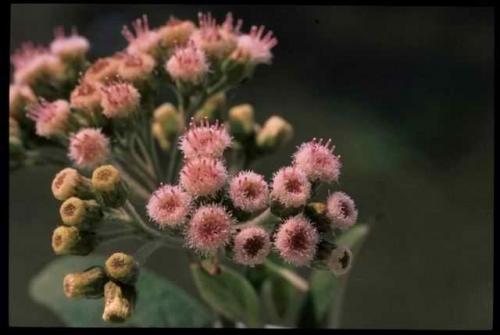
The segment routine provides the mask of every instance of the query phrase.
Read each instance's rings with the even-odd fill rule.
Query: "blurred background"
[[[120,28],[143,13],[148,14],[151,26],[163,25],[171,14],[184,19],[195,19],[198,11],[210,11],[220,20],[228,10],[245,20],[245,31],[252,24],[265,24],[279,39],[273,66],[260,66],[253,80],[227,95],[231,104],[250,102],[255,106],[259,123],[273,114],[283,115],[295,126],[296,135],[292,143],[277,154],[259,161],[253,168],[269,177],[279,167],[288,164],[296,144],[313,137],[331,137],[343,159],[340,187],[355,198],[360,211],[360,222],[370,222],[371,232],[354,264],[347,288],[341,326],[345,328],[476,329],[490,328],[492,324],[493,289],[493,139],[494,12],[493,8],[276,6],[64,5],[24,5],[11,6],[11,53],[23,40],[50,43],[54,26],[75,27],[92,42],[91,57],[105,56],[126,46]],[[50,237],[58,219],[58,204],[50,194],[50,183],[57,169],[52,166],[15,171],[10,177],[9,318],[12,326],[63,326],[62,322],[48,310],[34,303],[28,295],[29,280],[54,258],[50,245]],[[150,258],[148,266],[190,292],[195,290],[183,255],[163,248]],[[124,249],[135,250],[137,244],[131,243]],[[114,250],[113,245],[99,252]]]

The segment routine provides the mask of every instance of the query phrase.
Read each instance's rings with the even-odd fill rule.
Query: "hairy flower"
[[[190,195],[184,191],[179,186],[165,185],[155,191],[150,198],[146,208],[147,208],[147,212],[150,218],[161,227],[171,227],[180,225],[184,223],[190,210],[191,202],[192,199]]]
[[[218,158],[222,156],[225,149],[231,146],[231,137],[223,125],[221,125],[217,120],[215,124],[211,125],[205,120],[199,123],[191,121],[189,129],[180,139],[180,148],[183,152],[185,158],[190,159],[198,157],[207,157]]]
[[[304,171],[310,180],[313,181],[330,182],[337,181],[340,173],[341,164],[339,158],[341,157],[333,155],[334,146],[331,146],[331,139],[323,143],[322,139],[318,140],[314,139],[312,141],[302,144],[295,153],[293,157],[294,159],[294,165]]]
[[[275,236],[274,244],[281,257],[287,262],[297,266],[307,265],[313,258],[315,254],[319,237],[317,230],[313,226],[310,221],[301,215],[289,218],[281,224]]]
[[[37,101],[36,97],[29,85],[15,84],[11,84],[9,87],[9,115],[19,120],[25,111],[25,108],[32,104],[35,104]]]
[[[255,212],[264,209],[268,204],[269,191],[268,186],[262,175],[249,171],[241,171],[230,181],[229,188],[229,195],[234,206],[246,212]]]
[[[335,192],[329,196],[326,202],[327,208],[327,213],[328,217],[332,220],[333,225],[341,229],[345,229],[355,224],[357,220],[358,212],[356,208],[355,204],[352,198],[343,192]]]
[[[272,31],[269,31],[264,35],[265,26],[256,27],[258,26],[252,26],[249,34],[245,34],[238,37],[237,46],[234,55],[240,57],[247,57],[250,62],[255,64],[264,63],[270,63],[272,59],[271,49],[277,45],[278,41],[273,35]]]
[[[180,173],[180,183],[187,192],[193,196],[212,196],[223,187],[227,178],[227,172],[225,166],[221,161],[211,158],[196,158],[186,162]]]
[[[257,227],[249,227],[251,228],[246,228],[239,232],[234,238],[234,260],[238,263],[245,265],[252,266],[263,263],[271,250],[270,236],[263,228]]]
[[[94,112],[100,108],[101,98],[101,85],[99,82],[85,81],[81,81],[79,85],[75,87],[71,93],[70,98],[70,103],[73,108],[87,112]]]
[[[55,37],[50,46],[50,51],[54,54],[64,59],[70,59],[81,58],[86,54],[90,47],[88,40],[77,33],[76,29],[73,29],[71,35],[66,36],[62,27],[57,27],[54,32]]]
[[[83,77],[83,80],[89,82],[97,81],[98,82],[106,82],[115,79],[118,73],[118,68],[119,62],[117,59],[110,57],[102,58],[95,61],[86,71]]]
[[[208,71],[208,66],[204,52],[196,46],[193,42],[189,42],[185,47],[178,47],[168,61],[166,62],[165,69],[173,79],[193,83],[199,83]]]
[[[143,82],[149,78],[153,71],[156,65],[156,63],[153,57],[149,55],[144,53],[138,54],[132,54],[120,53],[115,57],[119,59],[118,64],[118,76],[122,79],[126,81],[137,83]]]
[[[64,100],[57,100],[52,102],[42,101],[32,106],[27,114],[36,124],[36,134],[43,137],[50,138],[54,136],[64,134],[68,128],[68,123],[71,112],[68,102]]]
[[[188,20],[179,20],[174,17],[170,17],[166,24],[158,29],[158,34],[161,41],[164,47],[169,48],[185,45],[188,41],[191,35],[196,29],[194,23]]]
[[[286,207],[298,207],[305,205],[311,194],[311,185],[305,173],[301,170],[292,166],[282,168],[276,172],[273,178],[271,196],[273,200],[277,201]]]
[[[150,30],[147,15],[143,15],[142,18],[137,18],[132,24],[133,30],[135,31],[135,35],[127,26],[124,26],[122,30],[122,34],[128,42],[127,53],[133,54],[142,53],[146,53],[154,56],[157,52],[159,45],[160,41],[160,37],[157,31],[153,30]]]
[[[103,109],[103,114],[109,118],[120,118],[127,117],[132,113],[138,109],[140,101],[140,94],[134,86],[128,83],[116,82],[117,83],[112,83],[106,86],[101,86],[101,105]]]
[[[79,174],[77,170],[72,168],[65,168],[57,173],[52,182],[51,187],[52,192],[55,198],[62,201],[74,196],[80,196],[88,194],[90,190],[89,185],[89,180],[83,176]]]
[[[88,128],[84,128],[70,138],[69,152],[68,157],[78,166],[88,168],[93,168],[106,160],[110,154],[109,139],[104,135],[102,133],[100,129]]]
[[[187,232],[187,242],[190,247],[202,252],[212,252],[228,243],[230,238],[233,221],[231,217],[226,211],[224,207],[217,205],[207,205],[197,209],[190,222]]]

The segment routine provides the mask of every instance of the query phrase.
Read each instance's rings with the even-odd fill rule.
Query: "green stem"
[[[290,284],[302,292],[307,292],[309,289],[309,285],[307,281],[292,271],[285,268],[279,266],[268,260],[266,260],[264,264],[266,267],[268,269],[277,275],[288,281]]]

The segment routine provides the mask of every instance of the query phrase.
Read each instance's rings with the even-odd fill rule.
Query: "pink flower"
[[[244,55],[248,57],[250,62],[257,64],[262,63],[270,63],[272,58],[271,49],[277,45],[278,41],[273,35],[272,31],[268,31],[264,36],[264,26],[256,27],[258,26],[252,26],[249,34],[242,35],[238,37],[237,47],[235,51],[239,56]]]
[[[232,139],[224,126],[217,121],[212,125],[209,124],[208,120],[204,120],[197,124],[192,120],[188,131],[180,138],[180,147],[186,159],[190,159],[198,157],[205,157],[220,158],[226,148],[230,147]]]
[[[191,219],[187,232],[187,242],[190,247],[202,252],[207,253],[215,251],[216,249],[225,245],[229,242],[231,233],[231,227],[233,224],[233,220],[224,207],[217,205],[200,206]]]
[[[100,129],[88,128],[84,128],[71,137],[68,157],[78,166],[86,168],[94,168],[105,161],[110,154],[109,139],[104,135],[102,133]]]
[[[77,33],[76,29],[73,29],[71,36],[65,36],[64,29],[61,27],[57,27],[54,32],[55,38],[50,45],[50,49],[52,53],[64,59],[73,59],[82,57],[86,54],[90,47],[88,40]]]
[[[37,101],[36,97],[29,85],[17,84],[11,84],[9,87],[9,115],[19,120],[25,111],[25,108],[32,104],[35,104]]]
[[[223,187],[227,178],[227,172],[225,166],[221,161],[211,158],[197,158],[192,160],[187,161],[180,172],[180,183],[187,192],[193,196],[212,196]]]
[[[251,171],[242,171],[232,179],[229,186],[229,192],[228,192],[234,206],[246,212],[255,212],[264,209],[268,204],[269,191],[268,186],[263,176]]]
[[[196,28],[193,22],[186,20],[181,20],[174,18],[176,17],[171,16],[165,25],[158,29],[158,33],[164,47],[169,48],[176,46],[180,46],[185,45],[188,41],[191,35]]]
[[[234,237],[234,260],[238,263],[245,265],[252,266],[263,263],[271,250],[271,244],[269,234],[263,229],[259,227],[251,227],[249,228],[245,228]]]
[[[286,167],[282,168],[275,173],[272,184],[272,190],[271,195],[272,199],[277,201],[286,207],[298,207],[305,205],[311,194],[311,185],[307,178],[306,174],[301,170],[293,166],[291,167]]]
[[[101,87],[101,103],[104,115],[109,118],[120,118],[127,117],[139,108],[140,99],[140,95],[137,89],[133,85],[126,83],[116,82],[105,86]]]
[[[146,53],[152,55],[156,55],[160,42],[160,37],[156,30],[150,30],[147,16],[143,15],[142,17],[135,20],[132,24],[132,26],[135,32],[135,36],[132,32],[127,26],[124,26],[122,30],[122,34],[129,43],[127,48],[127,52],[131,54],[135,54]]]
[[[109,57],[107,58],[101,58],[95,61],[86,71],[83,78],[87,82],[106,82],[110,80],[115,79],[117,75],[118,67],[119,63],[116,58]]]
[[[68,128],[68,121],[71,113],[68,102],[64,100],[57,100],[53,102],[48,102],[43,100],[39,103],[32,106],[27,115],[36,122],[36,134],[43,137],[49,138],[58,135],[64,134]]]
[[[341,229],[345,229],[348,228],[356,223],[358,214],[354,201],[346,193],[342,192],[335,192],[329,196],[326,202],[327,209],[327,213],[328,217],[332,220],[333,225]]]
[[[147,54],[130,54],[122,53],[115,57],[119,57],[118,74],[120,78],[126,81],[135,82],[142,82],[148,79],[152,73],[156,64],[154,58]]]
[[[190,210],[191,202],[191,196],[185,192],[178,186],[164,185],[155,191],[152,195],[147,205],[147,210],[149,217],[161,227],[176,226],[180,225],[184,223]]]
[[[239,27],[234,27],[231,14],[227,17],[222,27],[217,26],[216,20],[212,17],[210,12],[206,14],[200,13],[198,14],[199,20],[199,29],[192,34],[191,38],[198,48],[204,51],[207,56],[211,58],[222,59],[228,56],[236,47],[237,40],[236,31]]]
[[[200,49],[191,41],[184,47],[178,47],[165,65],[166,70],[173,79],[193,83],[199,83],[208,71],[208,65],[206,61],[205,53]]]
[[[64,73],[65,69],[59,58],[49,52],[45,47],[37,46],[30,42],[26,42],[18,49],[14,53],[11,57],[11,62],[14,66],[14,81],[18,84],[25,84],[29,85],[33,84],[38,80],[45,75],[55,78],[60,78]]]
[[[318,233],[311,223],[311,222],[301,215],[289,218],[281,224],[275,236],[274,244],[281,257],[287,262],[297,266],[307,265],[313,258],[315,254],[319,237]]]
[[[331,146],[331,140],[327,140],[324,144],[322,139],[318,140],[314,139],[312,141],[302,144],[298,149],[294,155],[294,165],[304,171],[310,180],[313,181],[330,182],[337,181],[340,173],[341,164],[339,160],[340,156],[335,156],[332,152],[335,146]]]
[[[100,108],[101,98],[101,94],[100,90],[101,84],[98,82],[84,81],[79,83],[79,85],[75,87],[71,93],[70,97],[70,101],[71,107],[87,112],[91,112],[95,111]]]

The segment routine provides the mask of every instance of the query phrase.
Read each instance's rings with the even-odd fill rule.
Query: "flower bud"
[[[61,201],[63,201],[73,196],[76,196],[82,199],[87,199],[92,196],[92,192],[90,186],[90,180],[87,178],[79,174],[77,170],[72,168],[65,168],[58,173],[54,178],[52,184],[52,192],[55,198]]]
[[[253,107],[249,104],[243,104],[232,107],[229,111],[229,122],[232,135],[238,140],[245,139],[251,135],[254,131],[254,112]]]
[[[24,114],[26,110],[26,108],[33,104],[35,104],[37,101],[36,97],[29,85],[21,85],[15,84],[9,86],[9,115],[14,117],[19,120]]]
[[[104,287],[104,309],[102,317],[104,321],[115,323],[124,322],[132,316],[136,298],[136,292],[134,288],[119,284],[109,280]]]
[[[118,252],[110,256],[106,261],[105,266],[106,272],[111,278],[124,284],[132,285],[136,282],[139,272],[139,268],[137,263],[133,257],[124,253]]]
[[[166,138],[169,139],[173,137],[176,134],[184,127],[183,120],[180,114],[177,110],[175,106],[170,103],[164,103],[155,109],[154,114],[154,121],[158,123],[161,127],[163,133]]]
[[[56,255],[66,255],[70,254],[75,255],[88,255],[94,248],[96,243],[95,234],[81,231],[75,226],[67,227],[69,226],[59,226],[54,230],[52,238],[52,246]]]
[[[262,151],[267,152],[271,152],[275,150],[279,147],[283,145],[291,139],[293,135],[293,127],[286,121],[282,118],[278,116],[271,116],[266,122],[260,131],[258,132],[256,140],[257,145]]]
[[[122,180],[119,170],[111,165],[103,165],[94,170],[91,181],[93,190],[100,196],[100,200],[107,206],[115,208],[123,205],[127,199],[127,191],[125,185]]]
[[[106,274],[103,268],[98,266],[94,266],[84,272],[67,274],[64,278],[63,285],[64,293],[67,298],[99,298],[103,296],[104,292],[104,286],[107,280]]]
[[[343,274],[347,273],[351,266],[352,262],[352,253],[350,249],[343,246],[339,246],[332,250],[326,262],[326,264],[331,271],[337,276],[343,275]]]
[[[170,141],[167,138],[160,123],[154,120],[151,127],[151,131],[153,135],[157,141],[159,145],[162,150],[167,151],[170,149],[171,145]]]
[[[193,22],[186,20],[179,20],[175,18],[171,17],[166,24],[158,29],[159,38],[163,47],[168,48],[172,48],[176,46],[180,46],[184,45],[188,42],[189,38],[196,28]]]
[[[214,121],[222,118],[222,113],[224,106],[226,102],[226,98],[224,93],[220,93],[215,95],[208,99],[202,107],[197,111],[193,117],[193,121],[197,122],[206,120],[210,121]]]
[[[20,138],[11,135],[10,137],[9,135],[9,153],[12,159],[13,158],[21,158],[24,152],[24,147],[22,142]]]
[[[319,202],[308,203],[305,209],[304,214],[311,220],[316,227],[319,233],[323,235],[333,235],[333,233],[330,219],[328,218],[326,210],[326,204]]]
[[[95,200],[82,200],[76,197],[71,197],[63,202],[60,208],[60,215],[64,224],[77,227],[83,230],[91,229],[99,223],[103,215],[101,208]]]

